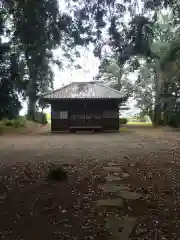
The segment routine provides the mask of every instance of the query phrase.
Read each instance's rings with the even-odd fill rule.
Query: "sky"
[[[81,69],[75,69],[74,67],[63,70],[65,71],[59,70],[60,69],[56,66],[53,66],[54,78],[54,88],[56,89],[61,87],[62,86],[74,81],[76,82],[83,81],[92,81],[94,77],[98,74],[99,61],[100,60],[95,57],[94,58],[93,52],[89,50],[90,51],[86,50],[86,51],[82,49],[80,59],[77,59],[75,63],[75,64],[79,64],[81,67]],[[54,55],[57,56],[60,54],[60,49],[59,51],[58,49],[54,51]]]

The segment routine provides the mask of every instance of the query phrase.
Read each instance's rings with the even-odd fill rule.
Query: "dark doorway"
[[[92,101],[88,102],[79,103],[76,105],[72,106],[72,109],[70,115],[70,127],[83,127],[87,128],[92,127],[97,127],[102,125],[102,114],[100,110],[101,109],[97,107],[97,103],[95,102],[90,102]]]

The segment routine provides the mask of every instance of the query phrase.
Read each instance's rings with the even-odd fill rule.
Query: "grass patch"
[[[51,114],[50,113],[46,113],[46,115],[47,121],[51,121]]]
[[[131,130],[127,127],[120,127],[120,132],[131,132]]]
[[[0,134],[27,134],[36,131],[41,125],[35,122],[29,121],[25,119],[27,118],[19,116],[21,117],[19,117],[15,119],[10,120],[6,119],[1,120],[0,123]]]
[[[68,177],[67,173],[68,172],[63,169],[64,168],[59,167],[57,168],[50,169],[48,176],[49,181],[50,180],[57,181],[66,181]]]
[[[128,122],[127,125],[135,125],[148,126],[152,126],[152,123],[148,122]]]
[[[132,129],[152,129],[153,125],[152,123],[144,122],[127,122],[129,123],[120,125],[120,132],[130,133],[134,130]]]
[[[0,123],[0,133],[8,132],[9,131],[15,129],[21,129],[19,128],[24,129],[26,126],[26,122],[25,118],[21,117],[18,117],[18,118],[10,120],[6,119],[1,120]]]
[[[2,126],[10,127],[14,128],[18,128],[23,127],[23,129],[26,125],[26,121],[25,118],[19,117],[18,118],[10,120],[6,119],[2,120],[1,123]]]

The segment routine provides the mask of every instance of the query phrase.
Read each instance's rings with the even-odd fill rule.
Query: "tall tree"
[[[147,55],[151,56],[150,46],[152,33],[152,25],[155,20],[156,22],[156,16],[155,11],[151,11],[151,14],[147,14],[146,7],[150,8],[151,7],[141,1],[132,0],[128,1],[125,0],[120,2],[116,0],[111,1],[107,0],[92,0],[94,1],[85,0],[83,1],[79,0],[74,3],[75,7],[76,19],[82,22],[82,24],[87,25],[93,37],[93,40],[96,42],[95,51],[94,51],[97,56],[101,56],[101,52],[102,48],[106,45],[110,46],[113,51],[117,53],[119,60],[121,64],[125,63],[131,56],[142,55]],[[140,7],[139,2],[142,3]],[[78,6],[77,2],[80,4]]]
[[[180,24],[174,23],[173,18],[172,12],[168,9],[165,14],[161,11],[157,12],[157,21],[153,26],[153,41],[151,45],[151,51],[156,57],[150,59],[150,58],[146,59],[148,60],[146,67],[147,67],[153,70],[154,74],[152,78],[152,84],[154,91],[155,95],[154,104],[154,115],[155,119],[154,120],[157,126],[158,125],[159,125],[161,121],[162,111],[162,106],[164,106],[164,112],[167,104],[167,96],[165,99],[165,94],[164,94],[167,90],[168,83],[166,82],[171,79],[170,74],[172,75],[175,73],[173,69],[174,68],[170,68],[168,72],[163,67],[163,62],[167,64],[166,65],[170,63],[170,62],[167,56],[170,47],[172,43],[171,42],[175,40],[179,34],[179,28]],[[164,114],[165,116],[165,111]]]
[[[49,88],[52,88],[53,82],[53,74],[49,64],[55,62],[60,66],[62,62],[53,59],[52,50],[60,46],[61,46],[64,52],[75,46],[75,45],[84,43],[80,37],[80,33],[77,27],[73,22],[72,17],[65,13],[59,11],[58,0],[42,0],[38,1],[34,0],[24,0],[26,1],[17,0],[13,1],[9,0],[4,0],[4,4],[11,18],[11,22],[13,31],[13,42],[16,46],[17,51],[21,55],[21,59],[24,59],[25,68],[29,77],[26,83],[26,90],[29,102],[28,107],[28,115],[30,119],[34,120],[35,115],[36,103],[38,94]]]
[[[13,52],[12,45],[11,41],[7,42],[3,41],[3,37],[9,37],[9,30],[6,24],[9,16],[7,11],[6,10],[3,6],[4,5],[0,5],[0,104],[0,119],[5,118],[13,118],[17,116],[21,108],[21,104],[19,100],[18,93],[22,93],[22,92],[19,87],[18,80],[18,72],[17,57],[15,53]]]
[[[133,82],[130,81],[127,77],[127,76],[130,72],[132,69],[131,65],[127,64],[127,65],[120,66],[117,57],[112,55],[113,56],[106,56],[106,57],[102,59],[99,69],[98,79],[102,81],[115,89],[122,92],[128,96],[131,96],[133,92]]]

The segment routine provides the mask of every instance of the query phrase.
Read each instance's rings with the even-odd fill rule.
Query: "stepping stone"
[[[126,173],[122,173],[121,176],[122,178],[126,178],[130,176],[130,174]]]
[[[109,182],[115,181],[119,181],[123,179],[122,178],[117,176],[112,175],[108,175],[108,176],[104,178]]]
[[[111,173],[122,173],[122,169],[120,167],[114,166],[109,167],[111,166],[107,167],[103,167],[103,170],[107,171]]]
[[[116,173],[113,173],[114,176],[120,176],[120,173],[114,172]]]
[[[108,163],[109,168],[110,167],[117,166],[118,164],[114,162],[109,162],[111,163]]]
[[[136,225],[136,218],[129,217],[123,218],[110,217],[106,219],[106,223],[105,226],[109,233],[113,235],[108,239],[116,240],[114,239],[120,240],[120,239],[124,240],[128,240],[131,235],[133,230]]]
[[[129,189],[129,187],[122,184],[118,184],[109,183],[105,184],[100,184],[99,183],[98,188],[104,191],[105,192],[109,193],[113,193],[121,191],[128,191]]]
[[[136,200],[141,198],[142,196],[142,194],[138,193],[136,193],[128,191],[121,191],[118,193],[118,197],[119,196],[124,199],[127,200]]]
[[[129,165],[131,166],[129,167],[134,167],[136,165],[133,163]]]
[[[114,207],[121,208],[123,205],[123,200],[120,198],[116,199],[102,199],[98,200],[96,206],[99,207]]]

